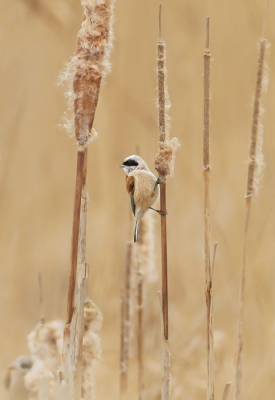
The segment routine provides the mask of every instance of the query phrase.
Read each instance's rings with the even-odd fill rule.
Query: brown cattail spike
[[[264,38],[260,42],[260,47],[258,65],[256,84],[254,101],[253,114],[251,135],[249,155],[249,164],[248,171],[247,188],[246,197],[252,196],[256,193],[258,188],[257,183],[255,180],[255,174],[257,174],[256,170],[261,168],[261,165],[259,163],[261,154],[257,153],[260,149],[257,149],[257,144],[259,139],[262,140],[258,136],[259,132],[261,111],[260,106],[261,97],[262,91],[262,87],[264,72],[264,61],[265,51],[267,42]]]
[[[76,54],[69,66],[69,72],[63,74],[63,78],[73,80],[73,85],[69,93],[74,105],[74,112],[75,138],[78,146],[77,153],[77,165],[74,202],[71,249],[71,261],[67,308],[67,322],[64,332],[63,360],[65,388],[68,396],[72,394],[74,399],[79,399],[81,393],[82,379],[84,375],[84,399],[92,397],[92,387],[89,383],[91,377],[89,372],[86,381],[84,372],[82,375],[82,349],[83,351],[83,369],[88,362],[85,358],[85,336],[83,341],[83,329],[85,282],[87,275],[86,252],[86,226],[87,196],[85,188],[87,165],[87,145],[95,134],[93,127],[94,118],[98,100],[101,80],[110,69],[109,56],[112,45],[112,38],[113,0],[81,0],[85,17],[78,35]],[[86,370],[90,371],[87,365]],[[81,209],[81,200],[83,205]]]
[[[177,138],[169,139],[169,118],[167,112],[170,107],[170,103],[168,93],[166,81],[167,74],[166,65],[166,44],[161,38],[161,7],[160,5],[159,20],[159,40],[157,44],[157,66],[158,88],[158,117],[159,139],[159,151],[154,160],[156,169],[159,175],[159,179],[162,183],[160,190],[161,231],[161,248],[162,270],[162,293],[161,297],[162,307],[162,325],[163,355],[162,393],[162,400],[168,400],[170,393],[170,356],[168,340],[169,336],[168,325],[168,271],[167,248],[166,204],[166,177],[173,175],[175,155],[176,150],[179,146],[179,142]]]
[[[206,48],[204,54],[204,132],[203,155],[203,166],[205,170],[210,168],[209,161],[209,113],[210,91],[210,61],[211,55],[209,49],[209,17],[207,17],[206,22]]]
[[[261,104],[262,92],[267,89],[267,81],[268,83],[267,73],[264,62],[265,51],[267,46],[267,42],[263,37],[260,42],[256,84],[253,108],[253,113],[251,134],[249,150],[249,159],[247,183],[246,196],[245,212],[244,235],[242,255],[240,289],[239,312],[239,321],[236,353],[235,376],[234,400],[240,400],[240,391],[242,372],[243,345],[244,343],[243,325],[244,311],[245,288],[247,261],[248,238],[250,217],[252,200],[253,196],[257,193],[259,186],[259,181],[262,175],[263,159],[262,149],[263,133],[263,127],[261,124],[261,115],[263,111]]]

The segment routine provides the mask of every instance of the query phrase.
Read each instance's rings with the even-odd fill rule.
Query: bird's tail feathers
[[[138,237],[140,224],[141,219],[143,215],[144,214],[137,213],[136,216],[136,220],[134,232],[134,242],[137,242],[138,241]]]

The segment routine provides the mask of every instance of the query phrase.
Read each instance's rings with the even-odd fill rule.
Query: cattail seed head
[[[160,40],[157,45],[157,63],[158,85],[158,101],[157,105],[159,118],[159,153],[154,157],[155,168],[157,171],[161,180],[165,180],[166,177],[174,175],[174,166],[176,151],[180,145],[179,141],[175,136],[173,139],[169,139],[170,123],[168,112],[171,106],[166,82],[167,78],[166,59],[166,45],[164,41]]]
[[[25,377],[25,386],[29,391],[30,395],[29,400],[37,400],[39,397],[39,393],[41,389],[41,383],[46,382],[50,395],[53,396],[56,390],[57,372],[61,367],[61,360],[64,324],[60,321],[54,320],[45,324],[39,323],[33,331],[28,335],[28,344],[31,354],[33,362],[33,366],[32,367]]]
[[[114,0],[82,0],[82,5],[84,8],[84,13],[85,19],[79,32],[77,43],[76,54],[68,65],[65,71],[61,74],[60,81],[67,81],[69,85],[69,89],[66,95],[68,99],[70,109],[74,108],[74,115],[75,137],[79,146],[86,147],[88,143],[96,137],[96,132],[92,127],[99,94],[101,79],[105,77],[111,69],[111,65],[109,60],[112,47],[113,35],[113,14]],[[73,124],[66,117],[64,127],[72,133]]]
[[[264,59],[265,55],[265,51],[268,46],[266,39],[262,39],[260,42],[260,47],[257,74],[256,85],[253,108],[253,114],[251,136],[250,142],[247,187],[246,197],[250,197],[258,193],[260,179],[262,178],[264,165],[264,158],[262,150],[263,140],[263,129],[262,118],[264,113],[264,109],[261,105],[262,95],[267,90],[268,80],[268,69]]]

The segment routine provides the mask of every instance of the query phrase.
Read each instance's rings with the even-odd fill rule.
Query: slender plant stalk
[[[162,400],[168,400],[170,396],[170,382],[171,378],[170,367],[170,355],[168,339],[169,339],[168,320],[168,274],[167,251],[167,239],[166,216],[166,183],[160,184],[160,200],[161,222],[161,248],[162,270],[162,294],[161,298],[162,310],[162,322],[163,364],[162,387]],[[168,100],[168,96],[166,84],[166,44],[161,38],[161,5],[160,3],[159,16],[159,40],[157,46],[158,95],[158,116],[159,138],[159,151],[161,152],[168,138],[166,133],[168,121],[166,111]],[[165,182],[166,176],[159,176],[160,180]]]
[[[206,48],[204,54],[204,124],[203,147],[203,165],[204,187],[204,206],[205,246],[205,270],[206,286],[205,290],[206,300],[206,308],[207,314],[206,319],[207,333],[206,331],[207,349],[207,400],[214,400],[214,382],[215,378],[214,371],[214,351],[213,322],[213,305],[212,282],[212,274],[210,256],[210,197],[209,193],[210,173],[209,136],[209,120],[210,84],[210,61],[211,55],[209,49],[209,17],[207,17],[206,24]]]
[[[76,362],[74,378],[75,380],[75,385],[76,399],[81,398],[82,378],[82,359],[83,337],[84,313],[85,292],[87,277],[88,279],[88,265],[86,262],[86,233],[87,219],[88,197],[84,186],[82,193],[81,205],[79,238],[78,261],[77,269],[78,273],[77,277],[76,296],[76,306],[77,314],[75,324],[75,333],[74,340],[77,342],[74,346],[76,350]]]
[[[137,323],[138,326],[137,331],[137,346],[138,360],[139,394],[139,400],[144,400],[144,371],[143,348],[143,307],[144,309],[143,300],[143,275],[140,269],[138,272],[137,295],[137,316],[138,320]]]
[[[85,285],[87,277],[86,250],[86,231],[87,209],[87,197],[83,188],[83,195],[81,201],[80,223],[79,234],[79,242],[77,268],[75,295],[75,307],[70,324],[66,325],[64,333],[63,355],[64,359],[64,377],[70,393],[73,393],[73,398],[76,400],[80,399],[82,383],[82,353],[83,335],[84,313],[85,289]]]
[[[170,383],[171,379],[170,364],[170,355],[169,342],[165,339],[164,332],[162,306],[161,292],[158,292],[161,312],[160,314],[161,318],[161,338],[162,350],[162,354],[163,372],[161,390],[162,395],[161,396],[162,400],[168,400],[170,397],[170,390],[171,392]]]
[[[87,148],[80,148],[77,152],[77,167],[76,171],[75,194],[74,200],[73,221],[72,233],[71,250],[71,265],[69,285],[68,293],[67,310],[67,324],[71,323],[75,302],[76,275],[77,273],[77,260],[78,250],[79,236],[80,216],[81,202],[82,192],[86,179],[86,164]]]
[[[85,17],[78,35],[76,53],[71,62],[68,77],[73,75],[74,131],[77,147],[77,161],[72,230],[70,275],[67,305],[67,322],[64,330],[63,353],[65,383],[68,387],[67,393],[69,397],[73,396],[73,400],[77,400],[81,397],[82,363],[83,323],[86,270],[86,215],[87,209],[85,188],[87,165],[87,147],[90,141],[95,135],[93,125],[99,94],[101,78],[106,75],[110,68],[109,59],[112,37],[112,24],[113,0],[81,0]]]
[[[126,262],[125,267],[124,282],[122,290],[121,303],[121,337],[120,360],[120,393],[121,399],[125,398],[127,390],[128,374],[129,351],[130,335],[130,320],[131,298],[131,281],[132,259],[132,243],[128,241],[126,248]]]
[[[168,278],[167,255],[167,240],[166,217],[166,183],[160,185],[160,200],[161,222],[161,245],[162,267],[162,306],[164,334],[165,339],[168,340]],[[166,67],[166,43],[160,38],[157,45],[158,83],[158,115],[159,137],[159,149],[162,150],[162,146],[166,139],[166,123],[167,125],[166,116],[166,73],[165,75]],[[161,13],[161,7],[160,9],[160,15]],[[164,177],[160,177],[161,180]]]
[[[231,382],[227,382],[229,383],[226,383],[223,394],[222,399],[223,400],[227,400],[228,395],[230,390],[231,384]]]
[[[260,42],[260,46],[258,64],[254,102],[251,135],[250,142],[248,171],[246,197],[245,204],[245,212],[244,235],[242,255],[241,274],[239,309],[239,320],[237,344],[235,373],[235,377],[234,400],[240,400],[240,389],[242,373],[242,363],[244,338],[243,327],[244,308],[245,290],[245,286],[247,263],[247,252],[248,244],[249,226],[251,210],[252,198],[257,191],[258,182],[256,178],[257,170],[261,167],[258,161],[260,154],[256,154],[262,150],[258,148],[258,142],[263,139],[259,137],[260,117],[260,107],[262,91],[262,86],[264,74],[264,59],[267,40],[263,39]]]
[[[136,289],[137,329],[137,350],[138,372],[139,400],[144,400],[145,385],[144,382],[144,350],[143,346],[144,342],[144,336],[146,332],[144,328],[143,321],[145,306],[145,289],[151,278],[152,268],[153,263],[152,258],[153,241],[152,224],[151,214],[147,213],[143,218],[140,225],[139,236],[139,241],[133,247],[133,267],[135,270],[135,285]]]
[[[38,272],[38,276],[39,294],[39,300],[40,318],[40,322],[43,324],[45,321],[44,304],[44,297],[43,290],[42,275],[40,271]]]

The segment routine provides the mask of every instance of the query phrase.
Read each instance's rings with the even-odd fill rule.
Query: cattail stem
[[[84,20],[78,34],[76,54],[71,63],[73,71],[73,83],[74,117],[74,134],[78,146],[72,231],[70,276],[69,283],[67,307],[67,321],[64,333],[63,357],[64,365],[64,378],[69,391],[68,396],[73,395],[74,400],[78,400],[81,395],[81,378],[82,374],[81,361],[82,354],[84,299],[86,271],[85,251],[86,247],[86,193],[85,189],[87,162],[87,147],[90,141],[95,135],[93,128],[94,119],[99,96],[101,78],[106,75],[110,68],[109,61],[109,55],[111,47],[112,35],[113,0],[81,0],[84,11]],[[85,205],[85,210],[81,208],[81,197]],[[81,226],[85,224],[85,229]]]
[[[86,164],[87,148],[80,148],[77,153],[77,167],[76,172],[75,195],[74,201],[73,220],[72,234],[71,247],[71,264],[69,286],[68,292],[67,311],[67,323],[68,325],[71,321],[75,303],[74,298],[75,300],[76,275],[77,271],[77,258],[78,252],[79,232],[80,216],[81,200],[82,192],[86,179]]]
[[[164,336],[167,341],[168,339],[168,279],[167,256],[167,241],[166,218],[166,183],[160,185],[160,210],[162,214],[161,217],[161,244],[162,266],[162,302],[163,324]],[[166,139],[166,123],[167,125],[166,116],[166,73],[165,75],[166,68],[165,64],[166,58],[166,46],[165,41],[159,40],[157,46],[158,80],[158,114],[159,136],[159,149],[162,150],[162,146]],[[160,179],[165,179],[165,177],[160,177]]]
[[[259,175],[260,166],[259,161],[261,150],[258,145],[259,140],[262,141],[262,139],[259,135],[259,130],[261,113],[260,102],[261,104],[262,87],[264,72],[264,59],[267,40],[263,39],[260,42],[260,46],[258,64],[256,83],[253,111],[252,125],[249,152],[249,159],[247,183],[245,213],[244,233],[241,270],[240,290],[239,309],[239,319],[236,354],[235,377],[234,400],[240,400],[240,389],[242,373],[243,343],[244,344],[243,322],[244,314],[245,286],[247,263],[247,253],[250,216],[251,211],[252,197],[256,194],[258,187],[258,182],[255,175]]]
[[[44,304],[43,286],[42,281],[42,275],[40,271],[38,272],[38,276],[39,294],[39,300],[40,318],[40,322],[43,324],[45,321]]]
[[[126,248],[126,258],[125,271],[124,282],[122,290],[121,305],[121,337],[120,360],[120,391],[121,399],[125,397],[127,391],[128,371],[129,350],[130,338],[130,320],[131,298],[131,282],[132,260],[132,243],[128,241]]]
[[[138,273],[137,296],[137,320],[138,318],[137,325],[137,347],[138,359],[139,393],[139,400],[144,400],[144,372],[143,349],[143,276],[141,271],[139,269]]]
[[[209,17],[206,18],[206,48],[204,54],[204,124],[203,147],[203,165],[204,187],[204,224],[205,230],[204,234],[205,244],[205,273],[206,285],[205,289],[206,301],[206,324],[207,328],[206,331],[207,353],[207,400],[214,400],[214,382],[215,378],[214,371],[214,348],[213,325],[213,304],[212,281],[212,271],[210,257],[210,197],[209,193],[210,175],[210,163],[209,140],[209,113],[210,105],[209,107],[210,99],[210,61],[211,55],[209,49]]]
[[[73,400],[78,400],[81,394],[82,378],[82,352],[83,334],[84,312],[85,290],[85,285],[88,273],[88,267],[86,263],[86,232],[87,210],[87,196],[84,187],[81,200],[80,220],[79,231],[79,242],[77,262],[77,269],[74,308],[70,323],[66,325],[64,333],[63,355],[64,361],[64,377],[70,393],[73,393]]]
[[[166,44],[160,37],[157,46],[157,67],[158,89],[158,116],[159,138],[159,155],[156,156],[155,161],[156,168],[159,173],[159,179],[164,183],[160,185],[160,200],[161,222],[161,248],[162,270],[162,293],[161,297],[162,313],[162,328],[161,332],[162,340],[163,367],[162,374],[162,400],[168,400],[170,396],[170,382],[171,378],[170,367],[170,355],[168,339],[169,339],[168,318],[168,271],[167,248],[167,238],[166,215],[167,208],[166,205],[166,176],[169,170],[169,166],[164,175],[165,168],[162,170],[157,168],[157,158],[165,148],[169,137],[167,129],[168,125],[168,120],[167,109],[169,106],[169,101],[166,80]],[[159,33],[161,36],[161,6],[160,4],[159,13]]]
[[[230,390],[231,384],[231,382],[227,382],[229,383],[226,383],[223,394],[222,399],[223,400],[227,400],[228,395]]]
[[[167,236],[166,219],[166,215],[161,215],[161,246],[162,268],[162,310],[163,314],[164,334],[165,339],[168,340],[168,335],[169,331],[168,330],[168,274],[167,251]],[[162,213],[166,213],[166,184],[163,184],[160,189],[160,209]]]
[[[162,309],[162,303],[161,294],[162,293],[158,292],[159,297],[159,301],[161,308],[161,333],[162,355],[162,365],[163,371],[162,376],[161,395],[161,399],[164,400],[169,400],[170,396],[170,389],[171,391],[170,384],[171,379],[170,364],[170,355],[169,342],[165,339],[164,332]]]

